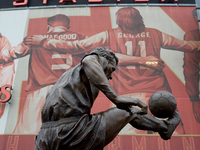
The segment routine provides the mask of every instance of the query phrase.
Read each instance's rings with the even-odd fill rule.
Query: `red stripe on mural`
[[[162,10],[173,20],[174,20],[174,22],[186,32],[191,30],[198,29],[198,25],[195,22],[193,18],[192,11],[192,10],[196,8],[197,7],[176,7],[176,9],[173,8],[175,7],[161,7]],[[187,18],[187,22],[186,20],[185,18]]]

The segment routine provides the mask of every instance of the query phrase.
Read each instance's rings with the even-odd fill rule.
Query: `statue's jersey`
[[[42,122],[55,121],[59,120],[63,118],[74,117],[79,118],[84,114],[90,114],[90,111],[93,104],[94,99],[92,95],[91,86],[88,79],[83,81],[82,79],[84,75],[81,64],[78,64],[78,65],[67,71],[63,74],[55,84],[49,91],[46,97],[46,100],[44,105],[42,109]]]
[[[63,73],[79,63],[82,58],[85,54],[74,55],[70,53],[63,52],[59,52],[56,48],[56,47],[49,50],[45,50],[45,49],[39,46],[31,46],[30,51],[29,69],[28,80],[28,86],[26,87],[26,91],[36,90],[41,88],[42,87],[55,83]],[[48,39],[56,39],[70,41],[80,40],[85,38],[85,36],[81,34],[74,32],[70,31],[67,31],[63,32],[56,32],[44,34],[42,35]]]
[[[82,64],[80,63],[74,67],[64,73],[49,91],[46,97],[46,100],[43,106],[41,113],[42,120],[42,124],[39,132],[35,139],[36,147],[40,147],[43,149],[70,149],[77,150],[81,149],[86,150],[103,150],[103,147],[105,147],[106,132],[106,128],[108,112],[103,112],[92,114],[90,112],[94,101],[98,95],[100,89],[95,86],[96,83],[91,83],[90,80],[86,74]],[[92,74],[88,76],[92,77]]]
[[[139,92],[154,92],[158,91],[163,90],[171,92],[171,90],[163,71],[158,71],[139,65],[135,65],[131,66],[118,66],[116,71],[113,76],[114,83],[114,87],[115,91],[119,94],[123,94]],[[159,31],[155,29],[147,28],[146,27],[145,31],[139,34],[135,35],[128,34],[122,33],[122,31],[118,28],[116,29],[110,30],[108,31],[109,39],[109,49],[113,50],[115,53],[119,53],[134,56],[140,57],[153,56],[160,58],[160,52],[161,48],[163,45],[163,39],[162,32]]]

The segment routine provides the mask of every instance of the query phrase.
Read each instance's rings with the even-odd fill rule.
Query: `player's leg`
[[[8,85],[12,85],[13,81],[13,77],[15,72],[14,65],[14,61],[13,63],[3,66],[5,65],[0,65],[0,87],[1,87],[8,84]],[[0,106],[0,119],[3,116],[6,105],[6,103],[1,103]],[[0,90],[0,99],[2,99],[2,100],[6,98],[6,95],[2,94]],[[11,91],[8,87],[6,90],[8,90],[9,92]]]
[[[181,121],[181,119],[180,115],[178,111],[175,111],[173,115],[166,121],[167,125],[168,126],[167,131],[159,131],[159,133],[162,139],[167,140],[171,138],[171,136],[178,125]]]
[[[103,112],[103,116],[105,121],[106,121],[106,132],[105,145],[109,144],[118,134],[124,126],[128,124],[134,117],[135,115],[136,117],[136,113],[132,114],[129,112],[125,110],[119,109],[115,107],[113,108],[106,110],[108,111]]]
[[[3,66],[0,66],[0,87],[6,85],[6,84],[11,85],[12,85],[13,81],[13,77],[15,72],[14,63],[11,63],[11,64]]]
[[[159,133],[162,139],[167,140],[171,138],[171,136],[178,125],[180,123],[181,119],[180,115],[178,111],[175,111],[173,115],[167,120],[159,120],[148,114],[144,115],[137,115],[134,119],[130,121],[130,124],[134,127],[141,130],[151,130]]]
[[[27,95],[24,106],[22,110],[22,113],[19,114],[19,119],[13,132],[16,133],[38,133],[38,132],[40,128],[42,123],[41,122],[41,110],[44,104],[46,96],[46,94],[49,90],[51,87],[52,86],[49,86],[42,88]]]
[[[134,127],[141,130],[151,130],[155,132],[158,132],[162,138],[166,140],[170,138],[173,132],[177,126],[180,122],[180,114],[177,112],[174,113],[173,116],[166,121],[160,120],[157,119],[148,114],[144,115],[141,115],[137,114],[138,109],[137,109],[133,107],[129,109],[131,110],[131,112],[125,111],[127,110],[123,110],[116,108],[112,108],[104,112],[103,114],[106,121],[106,136],[105,143],[106,145],[112,141],[117,135],[125,125],[129,123]]]
[[[150,131],[143,130],[140,130],[136,128],[133,128],[132,125],[128,124],[119,132],[121,133],[118,133],[123,135],[124,134],[146,134]],[[122,97],[126,97],[137,98],[141,100],[143,102],[147,104],[148,104],[149,99],[153,93],[130,93],[128,94],[122,95]]]
[[[14,133],[36,133],[40,130],[36,131],[35,132],[36,128],[40,129],[39,128],[41,125],[41,123],[38,124],[39,117],[37,116],[41,113],[38,112],[41,110],[40,104],[43,105],[45,100],[45,97],[39,97],[38,95],[40,92],[40,90],[36,90],[38,91],[34,91],[34,92],[27,95],[25,101],[22,111],[19,115],[19,118],[15,128],[13,132]],[[38,109],[37,110],[37,111],[34,110]]]
[[[6,103],[0,103],[0,120],[2,116],[3,116],[6,105]]]
[[[106,145],[112,141],[114,139],[124,126],[130,122],[132,126],[142,130],[152,130],[156,132],[167,131],[167,123],[161,120],[156,119],[152,117],[152,116],[148,114],[144,115],[140,115],[136,112],[140,110],[133,107],[129,110],[131,110],[131,112],[128,112],[128,111],[116,108],[112,108],[104,112],[103,114],[106,121],[106,137],[105,142]]]

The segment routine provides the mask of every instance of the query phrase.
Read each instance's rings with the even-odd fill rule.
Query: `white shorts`
[[[46,97],[46,95],[49,90],[53,85],[51,85],[42,88],[27,95],[24,105],[23,110],[22,109],[20,115],[19,113],[18,121],[14,130],[13,133],[34,133],[34,134],[39,132],[42,123],[41,122],[41,110],[44,104]]]

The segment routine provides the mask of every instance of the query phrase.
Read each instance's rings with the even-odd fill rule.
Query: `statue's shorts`
[[[35,138],[35,150],[103,150],[103,149],[105,145],[105,132],[106,124],[105,126],[106,121],[103,116],[103,113],[96,113],[98,114],[91,115],[85,114],[81,117],[74,117],[64,118],[58,121],[54,121],[48,122],[43,123],[40,130],[38,134]]]

